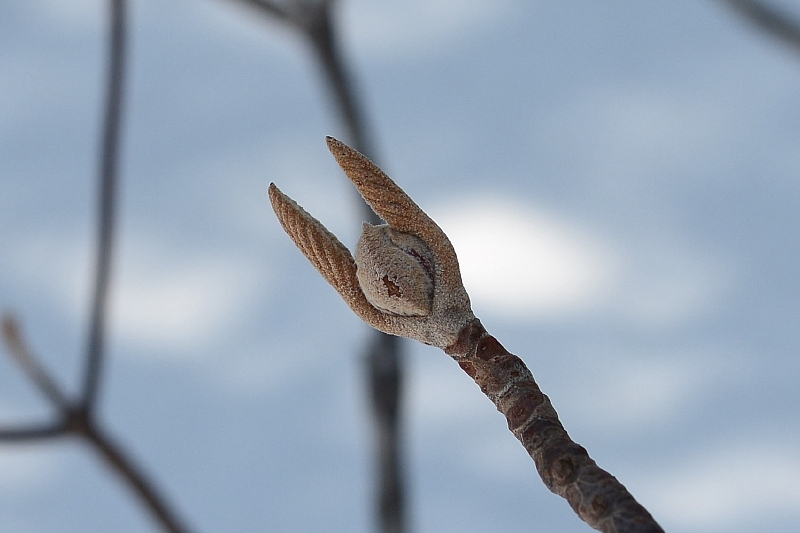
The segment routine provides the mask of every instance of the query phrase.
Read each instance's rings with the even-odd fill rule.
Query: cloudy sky
[[[382,166],[451,235],[476,315],[505,346],[527,362],[573,438],[623,482],[669,532],[795,531],[800,515],[800,278],[800,54],[760,34],[716,1],[394,1],[342,0],[337,19]],[[360,362],[368,331],[295,249],[268,208],[267,185],[273,180],[352,247],[361,228],[354,191],[327,152],[323,136],[342,134],[309,47],[296,34],[228,0],[140,0],[131,5],[131,56],[123,138],[118,246],[114,260],[109,358],[101,393],[101,418],[152,475],[196,532],[281,531],[371,531],[370,438]],[[93,0],[37,0],[0,5],[0,309],[15,312],[36,352],[70,393],[79,390],[91,275],[96,161],[104,77],[104,3]],[[407,343],[406,445],[412,529],[417,532],[589,531],[563,500],[549,493],[501,415],[449,358],[433,348]],[[33,445],[0,445],[0,530],[19,532],[149,532],[154,523],[84,444],[68,439]],[[0,423],[46,420],[50,408],[7,357],[0,357]],[[800,3],[773,1],[800,17]]]

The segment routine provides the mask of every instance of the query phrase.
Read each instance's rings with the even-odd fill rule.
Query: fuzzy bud
[[[355,261],[357,269],[356,275],[360,286],[366,298],[373,306],[382,311],[401,316],[427,316],[431,313],[434,291],[434,260],[430,251],[423,241],[417,237],[394,229],[387,225],[373,226],[364,222],[362,234],[356,248]]]

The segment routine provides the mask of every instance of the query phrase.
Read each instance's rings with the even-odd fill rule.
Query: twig
[[[242,0],[246,2],[262,11],[266,14],[285,22],[289,21],[290,17],[288,10],[283,6],[275,3],[269,0]]]
[[[360,107],[355,88],[341,53],[341,47],[335,27],[333,0],[292,0],[281,4],[268,0],[237,0],[241,3],[251,6],[258,11],[287,25],[309,39],[316,54],[327,84],[333,97],[334,107],[340,115],[346,136],[357,150],[375,159],[375,151],[368,134],[363,109]],[[377,215],[364,204],[365,213],[369,216],[372,222],[379,222]]]
[[[44,396],[48,398],[53,405],[61,411],[69,408],[70,403],[59,387],[40,364],[27,347],[22,337],[17,321],[10,314],[4,316],[2,322],[3,336],[10,355],[20,366],[24,372]]]
[[[56,414],[56,420],[52,422],[35,424],[22,427],[0,429],[0,442],[27,442],[67,436],[73,434],[85,439],[129,486],[150,512],[155,520],[169,533],[184,533],[188,532],[169,505],[163,495],[159,493],[152,481],[148,479],[144,472],[103,429],[95,417],[95,411],[87,409],[83,404],[77,404],[68,398],[27,347],[14,318],[8,315],[3,318],[3,335],[13,359],[19,363],[25,373],[50,402]]]
[[[98,199],[99,219],[95,276],[87,351],[87,362],[82,399],[82,403],[85,409],[92,410],[95,405],[102,367],[104,350],[107,298],[114,230],[119,144],[124,83],[126,30],[126,11],[125,0],[110,0],[110,35],[106,103],[99,174],[100,188]]]
[[[62,420],[48,423],[15,428],[0,428],[0,441],[5,442],[24,442],[42,440],[55,437],[63,436],[66,431],[66,423]]]
[[[721,0],[758,28],[775,37],[796,49],[796,51],[800,51],[800,21],[794,19],[787,14],[781,12],[777,9],[757,0]]]
[[[105,461],[134,492],[164,530],[170,533],[185,533],[189,531],[173,510],[164,494],[160,493],[152,481],[145,475],[142,467],[136,464],[130,456],[126,455],[122,447],[84,412],[77,412],[71,419],[71,429],[89,441]]]
[[[578,516],[593,528],[608,533],[664,533],[653,518],[611,474],[599,468],[584,449],[570,439],[546,395],[541,392],[531,373],[522,360],[506,351],[484,328],[472,312],[468,296],[462,284],[457,257],[446,235],[387,175],[360,153],[329,137],[328,146],[342,168],[368,203],[389,224],[376,227],[365,224],[354,258],[346,247],[318,221],[272,184],[270,188],[270,198],[275,212],[284,229],[310,261],[360,318],[385,333],[407,337],[441,348],[454,359],[507,419],[509,428],[531,456],[544,483],[550,490],[566,499]]]
[[[378,490],[376,495],[378,518],[381,529],[384,533],[400,533],[405,531],[405,486],[402,463],[401,425],[402,411],[403,372],[399,338],[376,332],[368,349],[365,359],[368,376],[368,382],[371,387],[371,404],[377,436],[376,461],[378,465]]]

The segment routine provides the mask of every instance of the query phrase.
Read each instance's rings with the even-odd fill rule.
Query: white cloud
[[[112,309],[111,313],[113,329],[124,341],[145,346],[165,348],[179,353],[200,347],[221,335],[249,306],[253,298],[261,293],[266,277],[266,271],[246,259],[214,250],[192,251],[168,250],[165,244],[151,238],[137,238],[123,251],[115,286],[112,290]]]
[[[434,217],[450,237],[458,255],[464,283],[477,309],[483,308],[509,315],[553,316],[567,314],[594,306],[613,285],[617,271],[616,259],[610,248],[595,237],[550,214],[508,200],[488,199],[461,202],[435,210]]]
[[[613,304],[626,319],[642,326],[671,326],[697,318],[720,305],[726,295],[734,285],[736,274],[731,261],[725,261],[708,250],[695,250],[688,244],[682,245],[660,241],[631,250],[623,282],[616,294],[616,300]]]
[[[489,196],[482,199],[461,199],[432,210],[432,215],[449,236],[458,254],[463,280],[477,313],[488,311],[511,318],[561,319],[589,312],[602,312],[608,317],[646,327],[673,327],[696,318],[720,305],[735,283],[735,270],[730,260],[725,260],[709,250],[697,249],[691,242],[677,242],[670,236],[645,243],[633,242],[624,247],[603,236],[564,217],[509,199]]]
[[[88,303],[89,279],[91,275],[90,248],[87,238],[82,238],[68,231],[52,229],[51,231],[40,233],[19,234],[5,240],[4,247],[9,252],[0,257],[0,267],[9,283],[45,301],[52,302],[68,318],[73,319],[73,324],[77,324]]]
[[[403,2],[385,1],[348,2],[344,4],[343,25],[343,35],[350,40],[350,49],[359,54],[365,53],[372,57],[383,59],[395,57],[429,55],[453,48],[481,29],[491,27],[507,16],[511,7],[509,0],[466,0],[455,2],[444,0],[408,0]]]
[[[81,30],[88,29],[102,29],[108,5],[99,0],[38,0],[30,4],[44,17],[46,17],[56,24]]]
[[[268,269],[254,259],[237,255],[229,251],[208,249],[198,250],[187,249],[153,235],[132,236],[124,234],[114,260],[110,293],[110,336],[138,346],[161,348],[158,353],[180,354],[209,342],[218,337],[247,310],[253,299],[262,294],[268,278]],[[12,251],[1,266],[12,283],[36,294],[46,301],[51,302],[77,327],[82,325],[88,311],[90,282],[93,270],[91,248],[86,240],[75,238],[66,233],[51,232],[46,234],[30,236],[8,246]]]
[[[632,354],[620,357],[624,349],[611,348],[609,354],[595,353],[582,359],[579,369],[571,368],[569,380],[564,383],[565,389],[559,394],[558,403],[563,416],[581,425],[605,432],[635,431],[640,433],[675,420],[694,402],[721,387],[740,380],[741,374],[737,368],[737,361],[727,352],[723,357],[713,353],[680,353]]]
[[[14,493],[29,492],[46,485],[55,475],[57,468],[56,455],[39,447],[21,446],[12,448],[0,449],[0,493]]]
[[[797,487],[797,480],[800,476],[800,449],[776,444],[738,444],[727,449],[714,448],[713,452],[693,458],[680,467],[671,466],[669,470],[652,476],[655,481],[643,484],[643,492],[654,515],[662,517],[665,528],[681,528],[688,531],[724,531],[745,521],[754,521],[759,517],[773,516],[777,513],[800,518],[800,491]]]
[[[459,428],[470,422],[479,423],[483,413],[497,413],[491,403],[485,398],[472,380],[449,358],[443,357],[441,352],[433,348],[412,345],[412,352],[422,352],[421,356],[415,358],[409,368],[410,375],[407,382],[410,418],[421,427],[421,432],[444,431],[455,426]]]

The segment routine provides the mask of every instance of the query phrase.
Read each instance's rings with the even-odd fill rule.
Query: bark
[[[594,529],[607,533],[658,533],[663,531],[650,514],[614,476],[599,467],[584,448],[572,440],[560,422],[549,398],[541,391],[529,369],[520,358],[510,353],[476,319],[461,330],[458,341],[445,350],[479,386],[481,390],[507,419],[508,427],[533,459],[540,477],[549,490],[566,499],[577,515]]]

